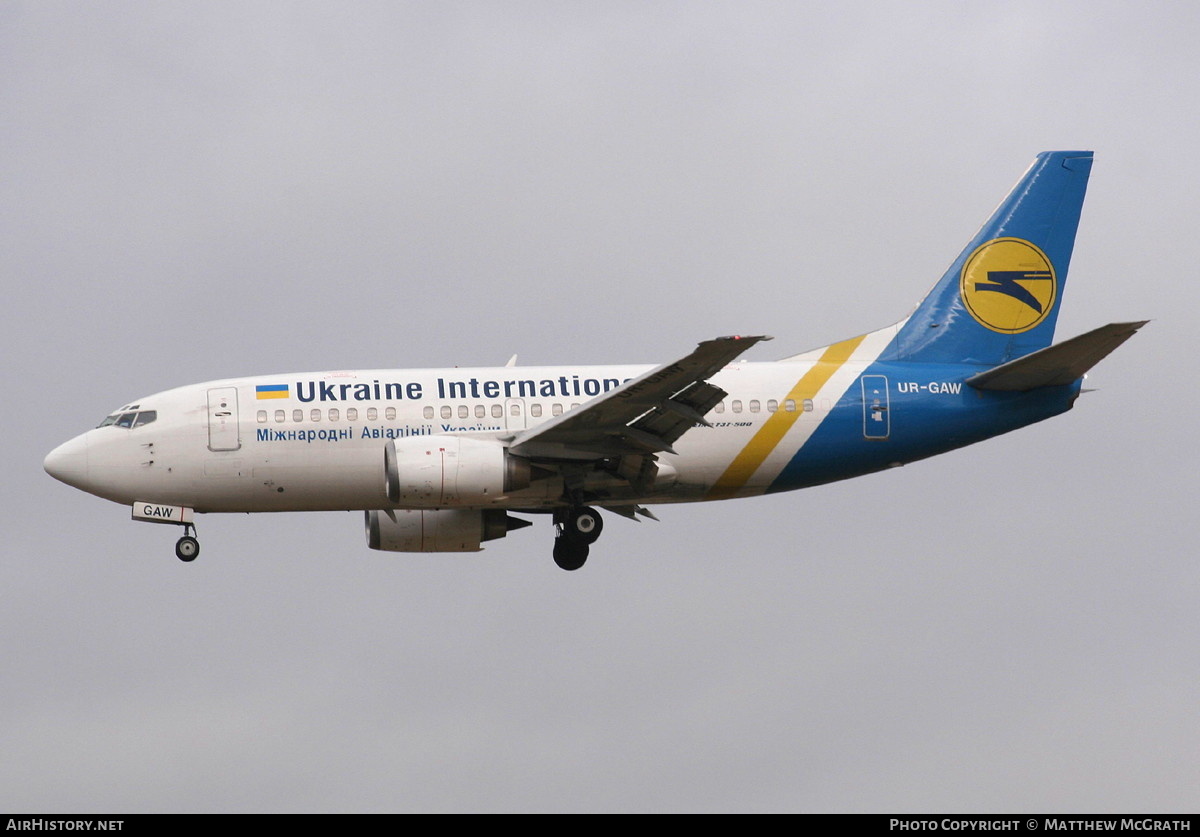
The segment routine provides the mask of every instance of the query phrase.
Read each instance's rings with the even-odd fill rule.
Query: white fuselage
[[[648,370],[645,366],[523,367],[421,370],[382,370],[292,374],[222,380],[177,388],[138,400],[113,416],[154,412],[154,421],[131,427],[116,422],[92,430],[55,449],[46,466],[67,483],[122,504],[147,501],[190,507],[199,512],[235,512],[378,509],[396,506],[387,499],[383,475],[383,449],[388,440],[449,435],[503,440],[570,410]],[[618,485],[610,486],[620,503],[700,500],[762,424],[778,410],[805,411],[814,419],[828,411],[862,366],[848,363],[815,401],[788,405],[788,392],[814,360],[783,363],[732,363],[712,380],[730,395],[705,417],[712,427],[697,427],[677,442],[675,454],[661,454],[665,472],[648,496],[621,495]],[[550,479],[492,501],[498,507],[517,508],[559,504],[562,481]],[[781,461],[739,487],[738,496],[761,493],[781,466]],[[792,454],[799,445],[780,445],[780,457]]]

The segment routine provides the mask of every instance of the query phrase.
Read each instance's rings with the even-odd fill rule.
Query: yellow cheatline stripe
[[[786,397],[798,404],[795,411],[778,410],[770,416],[764,424],[734,459],[709,491],[708,499],[724,499],[733,496],[741,489],[779,443],[803,413],[803,400],[814,399],[819,391],[853,354],[866,337],[864,335],[829,346],[810,370],[801,377]]]

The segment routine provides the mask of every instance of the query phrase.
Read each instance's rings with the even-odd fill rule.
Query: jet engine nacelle
[[[452,436],[424,436],[389,441],[385,448],[385,472],[387,496],[392,502],[402,506],[431,507],[485,505],[495,502],[505,494],[528,487],[531,481],[531,467],[528,461],[512,456],[498,441]]]
[[[406,552],[463,552],[480,551],[480,542],[505,537],[509,530],[531,525],[530,521],[508,516],[503,509],[418,509],[416,510],[366,511],[366,526],[369,547],[376,550]]]

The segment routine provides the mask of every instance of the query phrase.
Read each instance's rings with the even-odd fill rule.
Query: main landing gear
[[[598,511],[586,506],[575,506],[565,510],[556,511],[554,515],[555,531],[556,535],[553,550],[554,561],[562,569],[572,571],[582,568],[587,559],[591,544],[597,540],[603,530],[603,520]]]
[[[189,562],[194,561],[199,554],[200,550],[200,546],[198,540],[195,536],[195,528],[189,524],[184,524],[184,534],[177,542],[175,548],[176,557],[183,562]]]

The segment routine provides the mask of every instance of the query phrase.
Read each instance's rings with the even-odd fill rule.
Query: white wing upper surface
[[[686,357],[658,367],[570,411],[517,435],[510,445],[510,453],[527,458],[545,460],[592,460],[629,454],[649,454],[672,451],[672,444],[689,429],[705,422],[703,416],[728,393],[707,381],[750,347],[769,338],[765,336],[719,337],[702,342]]]

